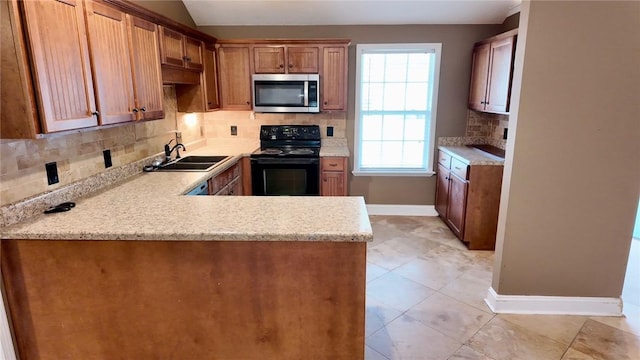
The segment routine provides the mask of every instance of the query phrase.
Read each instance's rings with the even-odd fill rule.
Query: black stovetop
[[[319,157],[321,143],[321,139],[319,126],[315,125],[262,125],[260,132],[260,141],[261,149],[251,154],[251,157],[275,157],[273,158],[292,157]]]

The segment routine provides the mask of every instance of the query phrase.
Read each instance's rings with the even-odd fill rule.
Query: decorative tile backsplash
[[[64,186],[100,173],[105,172],[103,154],[103,150],[107,149],[111,150],[113,168],[123,165],[133,163],[162,152],[164,144],[175,137],[175,130],[182,131],[183,144],[203,139],[203,114],[188,114],[176,113],[177,106],[175,88],[171,86],[164,86],[164,99],[165,119],[134,123],[104,129],[84,131],[70,134],[58,135],[51,135],[43,139],[29,140],[0,140],[0,205],[4,205],[42,193],[58,189]],[[44,163],[57,162],[60,183],[48,185]]]
[[[487,113],[468,110],[466,137],[481,138],[486,138],[486,141],[482,142],[482,144],[489,144],[505,150],[506,140],[503,139],[504,129],[509,127],[508,126],[509,115]]]
[[[257,139],[259,138],[260,125],[277,125],[290,124],[313,125],[319,125],[321,130],[322,137],[326,139],[326,128],[331,125],[334,129],[333,138],[346,138],[346,112],[342,112],[311,114],[296,114],[290,113],[284,114],[262,113],[254,113],[250,111],[218,111],[204,114],[204,126],[206,138],[220,138],[233,137],[230,132],[230,126],[237,126],[238,137]]]

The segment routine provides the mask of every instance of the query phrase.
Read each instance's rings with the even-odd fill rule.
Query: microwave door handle
[[[308,92],[309,86],[309,81],[304,81],[304,104],[303,104],[306,108],[309,104],[309,96]]]

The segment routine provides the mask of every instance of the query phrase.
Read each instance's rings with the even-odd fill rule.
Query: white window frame
[[[407,43],[405,44],[357,44],[356,49],[355,110],[354,153],[353,176],[432,176],[436,173],[433,171],[436,144],[435,143],[435,135],[439,86],[442,43]],[[427,160],[427,164],[425,169],[364,169],[360,168],[361,136],[361,58],[363,53],[372,51],[374,50],[379,51],[390,50],[388,51],[405,50],[423,50],[436,53],[435,54],[432,101],[431,108],[431,117],[428,128],[429,130],[428,139],[425,139],[425,156]]]

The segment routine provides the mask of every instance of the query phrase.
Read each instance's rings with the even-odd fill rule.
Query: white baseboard
[[[536,296],[512,295],[500,295],[496,293],[494,289],[490,287],[485,301],[491,310],[495,313],[528,314],[578,315],[599,316],[622,316],[622,300],[618,298],[588,297]]]
[[[436,211],[434,205],[396,205],[374,204],[367,204],[367,210],[369,215],[381,215],[404,216],[438,216]]]

